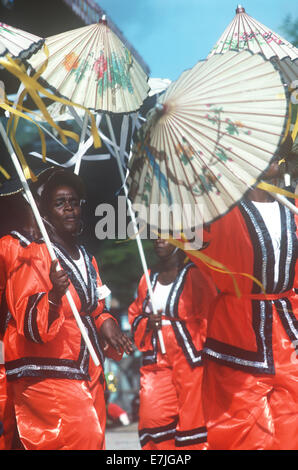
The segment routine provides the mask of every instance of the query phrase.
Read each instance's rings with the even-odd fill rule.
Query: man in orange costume
[[[164,240],[155,241],[155,248],[160,260],[160,267],[151,272],[152,289],[157,302],[164,296],[163,314],[158,317],[150,312],[150,303],[145,275],[141,279],[136,300],[130,305],[128,313],[136,346],[143,354],[143,364],[141,368],[140,406],[139,411],[139,436],[142,450],[168,450],[173,449],[186,450],[200,450],[207,449],[207,434],[201,400],[201,387],[203,371],[202,364],[202,350],[206,332],[206,325],[209,307],[216,294],[214,286],[192,263],[183,264],[185,256],[182,252],[176,252],[175,247]],[[150,325],[156,321],[161,323],[166,352],[162,355],[156,332]]]
[[[208,429],[208,440],[211,449],[220,450],[291,450],[298,449],[298,374],[296,349],[298,341],[298,296],[294,289],[297,254],[297,236],[294,216],[289,209],[275,201],[265,191],[255,189],[236,207],[223,217],[211,224],[206,234],[207,248],[202,252],[221,263],[233,273],[243,273],[234,276],[242,297],[237,297],[232,275],[222,274],[214,270],[208,270],[221,292],[209,316],[207,337],[204,349],[203,403]],[[276,162],[273,162],[265,178],[270,179],[278,174]],[[193,260],[203,268],[202,264],[194,256]],[[266,291],[264,295],[260,283]],[[254,283],[252,276],[259,281]]]

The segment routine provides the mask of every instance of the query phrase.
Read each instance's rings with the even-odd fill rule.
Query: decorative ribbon
[[[298,128],[298,111],[296,114],[296,119],[293,130],[292,129],[292,134],[291,134],[293,142],[295,142],[296,136],[297,138]],[[296,106],[297,108],[297,105]]]
[[[293,193],[284,189],[280,188],[276,186],[262,181],[263,182],[258,183],[257,187],[260,189],[271,192],[275,193],[280,194],[288,198],[296,199],[298,198],[298,194]]]
[[[253,276],[247,273],[235,272],[230,271],[228,268],[221,263],[215,260],[201,252],[197,250],[193,250],[189,251],[184,249],[184,241],[179,240],[171,238],[169,238],[168,241],[182,250],[187,254],[195,257],[201,260],[208,268],[221,273],[224,274],[230,275],[233,281],[234,289],[235,289],[236,297],[240,298],[242,295],[234,275],[247,277],[260,286],[263,293],[266,294],[263,284],[259,280]],[[182,236],[182,238],[186,238]]]
[[[10,179],[10,176],[8,172],[0,165],[0,171],[4,176],[6,179]]]
[[[14,147],[22,165],[24,171],[27,175],[29,170],[32,180],[37,180],[31,169],[28,168],[25,158],[20,147],[17,142],[16,137],[16,132],[20,116],[13,113],[11,113],[7,125],[7,132],[9,135],[9,130],[11,127],[10,138],[11,142]],[[49,52],[47,47],[44,43],[44,51],[46,56],[46,60],[34,75],[32,79],[37,80],[40,76],[45,70],[47,66],[48,62]],[[16,107],[18,109],[26,110],[23,106],[23,102],[25,98],[28,93],[25,88],[20,94]],[[46,160],[46,141],[44,135],[41,130],[40,134],[42,149],[42,158],[45,163]],[[67,136],[77,141],[78,141],[78,136],[74,133],[66,130],[62,130],[63,135]],[[20,63],[20,68],[26,73],[24,66]],[[54,123],[57,130],[58,126]],[[30,109],[25,111],[30,112]]]
[[[286,127],[284,134],[284,135],[281,142],[283,143],[288,135],[290,130],[291,123],[292,117],[292,105],[291,101],[289,101],[288,116]]]
[[[0,107],[1,107],[11,113],[18,115],[23,118],[29,121],[35,125],[37,126],[40,136],[42,144],[42,148],[44,148],[45,141],[44,136],[42,131],[36,122],[28,116],[22,112],[18,110],[7,104],[8,100],[7,102],[3,103],[0,102]],[[21,151],[18,156],[26,177],[27,179],[30,178],[35,182],[36,178],[33,173],[30,169]]]
[[[89,115],[91,119],[91,129],[95,148],[101,147],[101,140],[99,136],[94,117],[90,111],[83,106],[63,98],[61,98],[49,92],[37,82],[37,79],[44,70],[47,65],[47,59],[45,62],[33,77],[29,77],[26,72],[23,65],[19,63],[7,55],[5,60],[0,58],[0,64],[8,71],[19,79],[23,84],[25,89],[21,94],[17,106],[18,110],[8,105],[7,102],[0,102],[0,107],[7,110],[12,114],[17,116],[14,124],[12,128],[12,133],[11,138],[21,162],[25,173],[26,178],[35,178],[26,161],[18,145],[14,136],[20,116],[33,122],[34,122],[32,119],[22,113],[19,109],[24,109],[22,104],[26,94],[29,94],[36,105],[40,110],[48,123],[57,130],[63,143],[67,142],[67,136],[79,142],[79,137],[75,133],[64,130],[55,123],[38,93],[38,91],[54,101],[57,101],[68,106],[75,106],[85,110]],[[40,131],[42,146],[43,158],[46,159],[45,150],[45,139],[39,126],[35,123]],[[9,129],[12,124],[12,119],[9,122]],[[48,54],[47,49],[45,49],[46,55]]]

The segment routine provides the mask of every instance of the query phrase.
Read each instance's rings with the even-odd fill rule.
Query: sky
[[[287,39],[281,27],[287,14],[291,14],[293,18],[297,17],[297,0],[243,0],[243,2],[235,0],[96,0],[100,6],[128,39],[150,68],[152,77],[176,80],[184,70],[193,67],[197,61],[205,58],[234,17],[237,5],[241,4],[249,15],[269,28],[276,33]]]

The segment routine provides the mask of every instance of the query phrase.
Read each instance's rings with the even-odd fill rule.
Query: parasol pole
[[[22,168],[5,131],[3,125],[0,120],[0,132],[2,136],[11,158],[22,184],[26,197],[29,202],[39,228],[44,239],[52,261],[56,261],[57,259],[56,255],[44,225],[35,201],[33,197],[27,181],[24,175]],[[99,366],[100,362],[90,340],[89,336],[74,302],[70,292],[67,289],[65,294],[69,303],[79,328],[92,358],[96,366]],[[62,268],[58,265],[57,270]]]
[[[74,173],[78,175],[79,174],[82,157],[82,148],[84,144],[86,133],[87,132],[88,116],[87,112],[85,112],[82,129],[81,135],[80,137],[80,141],[78,149],[78,153],[74,171]]]
[[[279,202],[285,206],[292,212],[296,215],[298,215],[298,207],[297,207],[286,198],[286,197],[276,193],[270,192],[268,193],[273,197]]]
[[[114,146],[116,157],[121,178],[126,198],[131,219],[132,219],[134,232],[136,237],[137,244],[143,268],[143,269],[147,284],[149,296],[151,301],[153,312],[156,316],[157,310],[153,298],[153,292],[148,272],[148,269],[138,229],[134,212],[132,208],[131,202],[128,197],[128,192],[127,187],[125,182],[125,178],[117,145],[113,129],[109,115],[107,113],[106,117],[109,130]],[[158,337],[161,349],[162,354],[166,353],[162,332],[159,328],[158,333]]]

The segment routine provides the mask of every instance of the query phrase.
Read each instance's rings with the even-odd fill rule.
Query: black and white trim
[[[5,363],[7,379],[10,381],[24,377],[40,377],[63,378],[75,380],[90,380],[89,371],[89,362],[90,354],[83,338],[82,337],[78,359],[74,360],[54,358],[38,357],[25,357],[13,361],[9,361]],[[94,348],[97,353],[103,368],[104,356],[99,343],[97,335],[96,328],[93,317],[87,315],[81,318],[87,331]]]
[[[43,343],[43,342],[39,334],[37,323],[37,310],[38,304],[43,297],[44,297],[45,293],[39,293],[29,297],[27,305],[25,312],[24,321],[24,334],[27,340],[32,341],[36,343]]]
[[[298,321],[293,313],[291,302],[288,298],[283,298],[285,299],[280,299],[275,302],[276,309],[287,334],[294,346],[297,346],[298,338]]]
[[[237,369],[242,369],[250,372],[271,374],[275,373],[272,346],[272,306],[275,305],[287,333],[292,341],[297,340],[297,321],[291,313],[292,309],[290,299],[281,295],[281,299],[273,300],[251,300],[252,312],[252,324],[256,337],[257,351],[250,351],[235,347],[207,336],[203,352],[207,358]],[[261,215],[251,201],[242,201],[239,207],[242,215],[246,223],[251,237],[254,250],[254,276],[261,281],[267,293],[281,294],[292,289],[295,275],[295,265],[297,257],[297,241],[295,231],[294,218],[287,207],[280,205],[281,228],[281,247],[279,276],[278,281],[274,283],[274,261],[274,254],[273,245],[268,231]],[[253,282],[252,294],[261,294],[261,287]]]
[[[83,246],[78,246],[78,249],[81,250],[87,269],[87,283],[85,283],[81,273],[73,261],[62,247],[56,243],[53,247],[60,262],[62,267],[68,275],[80,298],[81,302],[81,311],[87,314],[92,312],[96,308],[98,300],[96,290],[97,286],[95,269],[92,263],[92,257],[87,252]]]
[[[156,444],[170,440],[175,440],[175,446],[181,448],[181,449],[202,443],[207,442],[207,428],[204,426],[197,428],[189,430],[178,431],[177,429],[178,419],[178,415],[172,422],[166,425],[158,427],[152,428],[147,428],[139,429],[139,438],[142,449],[143,447],[150,442]]]
[[[189,332],[185,323],[178,321],[173,321],[172,326],[178,343],[182,349],[187,360],[191,367],[196,367],[202,365],[202,350],[197,350],[192,340],[191,334]],[[186,279],[187,274],[190,269],[196,266],[192,263],[188,263],[182,270],[175,281],[169,296],[166,308],[166,315],[175,319],[179,318],[179,312],[178,308],[179,300],[183,290]]]
[[[180,272],[174,282],[168,297],[165,312],[168,317],[173,318],[172,327],[179,345],[183,351],[188,363],[192,368],[197,367],[202,365],[202,350],[197,350],[194,344],[190,333],[185,322],[183,321],[179,321],[179,300],[183,290],[187,274],[190,269],[196,266],[192,263],[187,263]],[[143,353],[143,365],[155,364],[157,360],[157,348],[158,342],[156,333],[152,333],[152,350]],[[152,290],[154,290],[159,273],[157,272],[151,274],[150,279]],[[143,314],[142,314],[136,318],[132,325],[133,331],[134,333],[140,321],[147,317]],[[143,303],[143,310],[144,312],[149,302],[149,293],[147,289],[147,293]]]
[[[26,235],[26,236],[17,231],[13,231],[9,233],[14,238],[18,239],[20,242],[21,246],[26,247],[34,240],[33,237]]]
[[[40,357],[25,357],[12,361],[6,362],[6,374],[9,381],[24,377],[41,377],[64,378],[79,380],[91,380],[88,371],[90,354],[84,340],[81,335],[81,341],[79,354],[76,360]],[[85,314],[80,316],[87,331],[90,339],[103,367],[104,361],[104,356],[98,338],[95,322],[91,314],[97,306],[97,297],[96,290],[97,286],[96,275],[96,271],[92,264],[92,257],[87,252],[83,246],[79,247],[83,254],[86,263],[88,280],[85,282],[76,266],[62,247],[53,244],[54,249],[63,269],[66,271],[70,279],[77,291],[81,301],[81,311]],[[46,293],[39,293],[29,297],[24,318],[24,334],[27,340],[37,343],[42,343],[37,324],[37,310],[38,304]]]
[[[178,416],[172,422],[164,426],[157,427],[153,428],[147,428],[139,429],[138,434],[139,432],[139,439],[142,448],[149,442],[159,443],[167,441],[175,438],[176,432],[176,428],[178,421]]]
[[[230,367],[243,369],[249,372],[255,372],[273,374],[274,368],[272,350],[272,303],[267,301],[252,301],[253,317],[253,325],[256,336],[257,344],[257,351],[249,351],[221,342],[207,336],[203,351],[203,354],[209,359],[214,360]]]
[[[207,428],[204,426],[198,428],[192,429],[188,431],[187,430],[181,431],[176,431],[175,439],[175,443],[176,447],[180,447],[181,449],[184,447],[189,447],[198,444],[202,443],[207,442]]]

